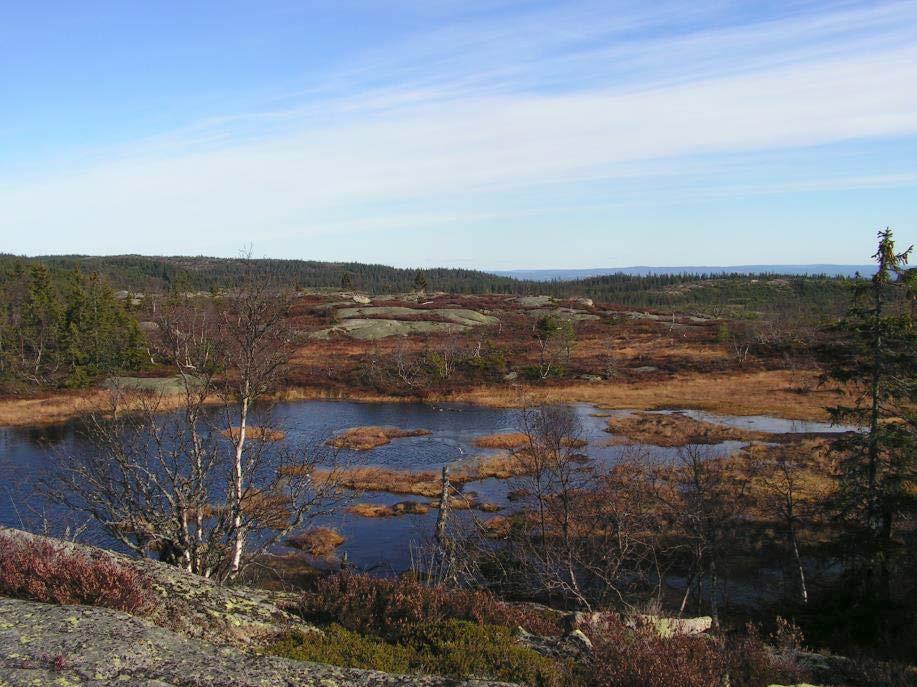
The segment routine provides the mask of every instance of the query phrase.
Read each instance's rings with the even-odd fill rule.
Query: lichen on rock
[[[268,685],[282,685],[302,687],[382,687],[494,686],[499,683],[454,680],[432,677],[400,676],[257,655],[231,646],[219,646],[160,627],[147,620],[109,609],[83,606],[60,606],[0,597],[0,684],[13,686],[28,685],[57,685],[79,687],[93,687],[112,684],[151,687],[199,687],[205,685],[225,687],[264,687]]]

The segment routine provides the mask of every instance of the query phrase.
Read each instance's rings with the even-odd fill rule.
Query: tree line
[[[77,268],[87,273],[99,273],[118,288],[134,292],[211,291],[233,288],[245,271],[250,270],[258,277],[280,283],[291,289],[321,288],[355,290],[371,293],[404,293],[420,289],[460,294],[550,295],[560,298],[587,297],[624,306],[675,309],[719,310],[728,313],[752,313],[781,309],[795,303],[802,311],[838,314],[842,311],[853,280],[841,277],[784,275],[706,274],[638,275],[615,274],[578,280],[541,282],[516,279],[475,270],[444,268],[421,270],[396,268],[384,265],[272,259],[227,259],[204,257],[90,256],[50,256],[27,258],[0,255],[0,272],[8,271],[12,265],[42,262],[55,274],[66,274]]]
[[[143,332],[124,300],[119,300],[106,279],[98,273],[87,274],[78,269],[56,272],[41,262],[5,262],[0,270],[0,383],[14,387],[18,384],[85,386],[100,374],[138,370],[149,360]]]

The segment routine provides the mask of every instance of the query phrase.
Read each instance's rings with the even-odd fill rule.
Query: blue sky
[[[579,2],[444,0],[338,0],[334,2],[89,2],[0,3],[0,251],[18,253],[120,253],[233,255],[250,244],[257,256],[366,261],[408,266],[448,265],[491,269],[703,264],[865,262],[878,227],[893,226],[902,245],[917,237],[917,2]]]

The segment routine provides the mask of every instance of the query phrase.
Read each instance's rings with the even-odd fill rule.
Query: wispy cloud
[[[278,92],[266,106],[254,102],[248,112],[223,112],[169,133],[115,148],[86,151],[83,160],[68,160],[55,170],[39,168],[26,176],[6,179],[0,191],[2,231],[90,231],[106,236],[111,247],[128,245],[124,231],[174,244],[173,252],[207,250],[191,232],[235,243],[262,229],[292,239],[327,233],[427,226],[553,212],[568,207],[561,199],[507,209],[505,193],[602,180],[682,177],[690,187],[692,159],[917,135],[917,3],[803,3],[771,16],[738,16],[722,12],[720,3],[641,3],[612,12],[605,3],[526,12],[497,20],[490,11],[394,46],[378,47],[297,90]],[[846,188],[877,188],[915,185],[914,174],[890,168],[882,173],[835,175],[727,185],[704,193],[756,194]],[[432,213],[425,208],[438,198],[441,207]],[[425,207],[404,208],[422,200]]]

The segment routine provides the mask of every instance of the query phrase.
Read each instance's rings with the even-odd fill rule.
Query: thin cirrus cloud
[[[173,132],[106,149],[86,150],[84,155],[7,180],[0,190],[0,225],[7,236],[29,227],[29,236],[12,240],[28,252],[227,252],[266,231],[271,245],[303,252],[310,237],[389,233],[426,227],[498,226],[508,218],[556,221],[571,209],[598,217],[627,202],[679,202],[691,198],[915,187],[917,179],[901,160],[877,156],[862,169],[851,163],[804,174],[781,158],[781,151],[827,151],[853,143],[910,139],[917,134],[917,7],[907,3],[807,7],[773,17],[719,17],[716,5],[661,5],[616,16],[591,3],[571,10],[536,11],[504,21],[471,17],[394,46],[378,46],[299,90],[278,90],[272,107],[253,107],[246,112],[218,112]],[[750,166],[733,179],[735,155],[746,156]],[[749,172],[760,155],[768,173],[766,181]],[[504,263],[503,256],[480,253],[479,263]],[[633,200],[633,184],[642,186],[641,200]]]

